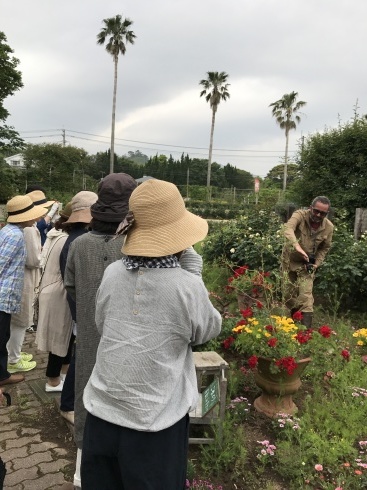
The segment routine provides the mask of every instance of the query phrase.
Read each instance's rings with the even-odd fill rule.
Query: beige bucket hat
[[[88,224],[92,219],[90,208],[93,204],[97,201],[98,197],[96,193],[89,191],[81,191],[72,198],[71,203],[72,212],[69,218],[65,223],[84,223]]]
[[[14,197],[7,202],[6,207],[7,215],[7,223],[20,223],[29,221],[37,219],[45,215],[48,211],[48,209],[41,206],[35,206],[31,198],[27,195],[20,195]]]
[[[134,190],[129,201],[129,210],[133,213],[134,219],[133,226],[128,230],[125,242],[122,248],[122,252],[127,255],[150,257],[159,257],[173,254],[179,252],[204,239],[208,231],[208,224],[204,219],[186,210],[184,201],[178,189],[174,184],[160,180],[147,180]]]
[[[45,194],[40,190],[35,190],[27,194],[31,199],[36,206],[40,205],[44,207],[49,207],[56,202],[53,200],[47,201]]]

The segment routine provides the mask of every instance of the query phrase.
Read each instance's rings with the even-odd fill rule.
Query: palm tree
[[[284,94],[282,98],[268,106],[272,108],[272,115],[276,118],[276,122],[279,124],[280,128],[285,130],[286,141],[284,166],[283,181],[283,193],[286,189],[287,179],[288,151],[289,137],[289,131],[292,129],[296,129],[296,123],[299,124],[301,119],[296,113],[307,103],[303,101],[297,101],[298,93],[294,91],[288,94]]]
[[[207,185],[209,196],[210,196],[211,167],[213,144],[213,138],[215,122],[215,118],[219,103],[223,100],[226,101],[230,96],[228,89],[229,84],[227,83],[228,74],[224,72],[207,72],[208,77],[200,81],[199,83],[203,88],[199,96],[205,96],[206,101],[210,102],[210,106],[212,111],[212,119],[210,137],[209,152],[207,176]]]
[[[119,54],[125,55],[127,43],[134,44],[136,36],[133,31],[128,29],[133,23],[129,18],[122,19],[122,15],[116,15],[116,17],[108,18],[103,20],[104,26],[97,36],[97,44],[104,45],[107,40],[106,51],[112,55],[114,64],[114,82],[113,95],[112,118],[111,137],[110,160],[110,173],[113,173],[115,151],[114,153],[115,127],[116,98],[117,86],[117,71]]]

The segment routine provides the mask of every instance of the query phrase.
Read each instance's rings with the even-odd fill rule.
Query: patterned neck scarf
[[[175,268],[180,267],[179,259],[174,255],[169,255],[161,257],[151,257],[129,256],[123,257],[122,260],[127,270],[132,270],[140,268],[138,267],[147,268]]]

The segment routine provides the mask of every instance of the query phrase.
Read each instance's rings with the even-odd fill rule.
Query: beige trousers
[[[285,299],[287,307],[290,309],[296,308],[303,312],[313,312],[313,306],[314,302],[313,293],[313,285],[315,274],[313,273],[309,273],[303,267],[295,271],[289,271],[285,276],[286,281],[285,290]]]

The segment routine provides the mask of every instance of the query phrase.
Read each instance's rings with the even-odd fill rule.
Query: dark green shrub
[[[252,269],[256,269],[261,268],[265,270],[271,270],[279,268],[279,259],[282,247],[283,241],[281,230],[282,223],[278,215],[273,212],[262,210],[255,211],[247,216],[243,216],[229,222],[209,235],[202,245],[202,253],[205,261],[211,263],[219,259],[229,264],[244,265],[248,265]]]

